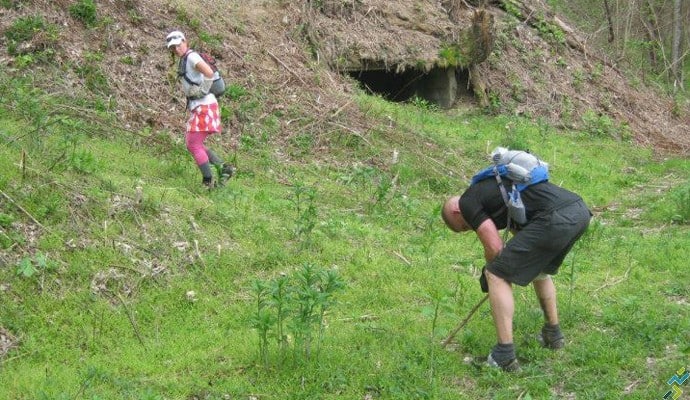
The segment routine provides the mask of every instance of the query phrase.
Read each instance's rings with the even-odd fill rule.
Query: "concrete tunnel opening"
[[[407,69],[402,72],[395,72],[395,70],[378,69],[352,70],[347,72],[349,76],[357,80],[363,89],[372,94],[380,95],[386,100],[394,102],[405,102],[418,97],[438,106],[439,108],[446,109],[452,108],[456,101],[467,102],[474,102],[474,95],[469,80],[469,70],[451,67],[447,68],[436,67],[427,72],[414,69]]]

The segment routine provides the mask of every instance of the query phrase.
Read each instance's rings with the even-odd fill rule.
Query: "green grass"
[[[208,193],[200,188],[199,175],[182,143],[124,131],[92,111],[99,124],[80,124],[73,114],[55,122],[56,99],[38,96],[30,115],[19,114],[9,102],[1,102],[0,208],[0,325],[20,341],[0,362],[0,398],[25,399],[332,399],[581,398],[586,399],[661,398],[670,387],[665,382],[688,361],[690,335],[687,207],[681,201],[689,186],[687,159],[656,159],[650,150],[580,132],[564,132],[526,119],[445,113],[363,96],[356,98],[372,123],[361,138],[337,131],[326,154],[315,151],[314,140],[294,140],[275,152],[271,125],[246,133],[236,157],[241,171],[227,187]],[[481,246],[473,235],[452,235],[438,218],[441,202],[465,188],[470,176],[485,164],[487,153],[497,145],[526,148],[550,162],[554,181],[580,193],[597,214],[588,233],[568,257],[556,279],[567,348],[557,354],[540,348],[533,337],[542,325],[539,307],[531,288],[516,288],[515,338],[524,371],[514,375],[478,369],[464,359],[485,356],[495,340],[488,305],[482,307],[448,351],[439,344],[482,296],[476,277],[483,264]],[[346,283],[323,318],[324,329],[318,352],[307,358],[292,335],[282,350],[274,329],[269,332],[265,360],[261,357],[258,332],[253,327],[253,283],[297,273],[307,262],[319,269],[336,271]],[[217,147],[228,158],[232,153],[222,137]],[[15,90],[13,100],[21,104],[25,90]],[[30,277],[17,272],[22,265],[34,269]],[[291,312],[304,303],[293,299]]]

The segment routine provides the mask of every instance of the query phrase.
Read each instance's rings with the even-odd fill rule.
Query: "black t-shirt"
[[[498,229],[505,229],[507,225],[507,208],[502,197],[498,184],[494,178],[489,178],[481,181],[471,186],[462,194],[459,202],[462,215],[466,222],[475,230],[487,219],[491,218]],[[579,195],[546,181],[528,187],[519,194],[525,206],[528,223],[537,215],[544,211],[553,210],[563,205],[572,203],[581,199]],[[511,184],[509,180],[503,180],[506,190],[510,191]]]

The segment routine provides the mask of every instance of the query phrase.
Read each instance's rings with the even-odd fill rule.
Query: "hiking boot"
[[[208,190],[210,190],[216,187],[216,184],[212,178],[203,178],[202,183]]]
[[[494,368],[499,368],[505,372],[516,372],[520,371],[520,366],[518,360],[514,358],[505,362],[499,363],[495,361],[491,353],[487,356],[487,366]]]
[[[220,170],[220,184],[223,185],[235,174],[235,168],[233,165],[229,165],[223,164],[221,169]]]
[[[555,350],[564,348],[565,343],[564,336],[558,326],[554,327],[549,326],[545,325],[540,333],[537,338],[539,342],[543,347]]]

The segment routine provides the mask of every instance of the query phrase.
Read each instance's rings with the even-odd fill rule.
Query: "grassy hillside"
[[[198,174],[182,142],[164,139],[172,136],[125,131],[95,108],[70,103],[7,79],[1,112],[0,242],[2,246],[0,276],[0,399],[288,399],[620,398],[659,398],[670,388],[665,381],[687,363],[689,333],[687,249],[690,193],[690,163],[684,159],[659,159],[648,150],[584,132],[565,132],[525,119],[438,112],[424,103],[401,105],[362,95],[352,98],[374,123],[366,132],[329,136],[327,149],[317,147],[325,139],[302,134],[276,148],[269,123],[242,137],[236,153],[219,137],[225,155],[237,162],[239,173],[228,186],[208,193],[200,188]],[[480,245],[472,235],[451,235],[439,219],[440,204],[451,194],[459,193],[494,145],[529,148],[551,163],[553,180],[580,193],[597,214],[588,233],[568,258],[556,280],[567,347],[557,354],[540,348],[533,337],[542,324],[537,302],[529,288],[516,288],[516,344],[525,369],[515,376],[476,367],[470,360],[485,356],[495,339],[488,306],[484,305],[447,350],[438,345],[482,296],[476,279],[483,263]],[[224,107],[242,107],[241,100],[224,102]]]
[[[690,244],[690,161],[669,157],[631,143],[628,130],[594,114],[582,131],[562,131],[537,118],[485,115],[475,110],[441,112],[422,100],[397,105],[353,91],[354,85],[310,59],[293,23],[300,10],[285,2],[273,9],[258,1],[226,1],[228,12],[203,21],[196,17],[216,2],[148,1],[98,2],[98,13],[84,2],[0,1],[1,24],[8,68],[0,78],[0,335],[0,399],[567,399],[660,398],[671,388],[666,381],[689,362],[690,296],[686,251]],[[542,323],[537,301],[530,288],[516,288],[515,339],[523,371],[512,375],[476,366],[495,342],[489,307],[485,303],[447,349],[439,344],[482,297],[477,280],[484,261],[481,247],[474,235],[453,235],[444,227],[438,214],[444,199],[465,189],[472,174],[486,164],[487,154],[497,145],[529,149],[551,163],[552,180],[581,194],[596,214],[589,231],[566,260],[556,280],[567,347],[557,354],[540,348],[534,338]],[[161,49],[161,39],[170,27],[183,27],[204,44],[224,50],[230,93],[222,102],[225,131],[213,144],[240,172],[226,187],[205,191],[180,131],[184,118],[169,56]],[[282,21],[284,11],[288,19],[278,36],[271,21]],[[212,26],[228,27],[221,41]]]

